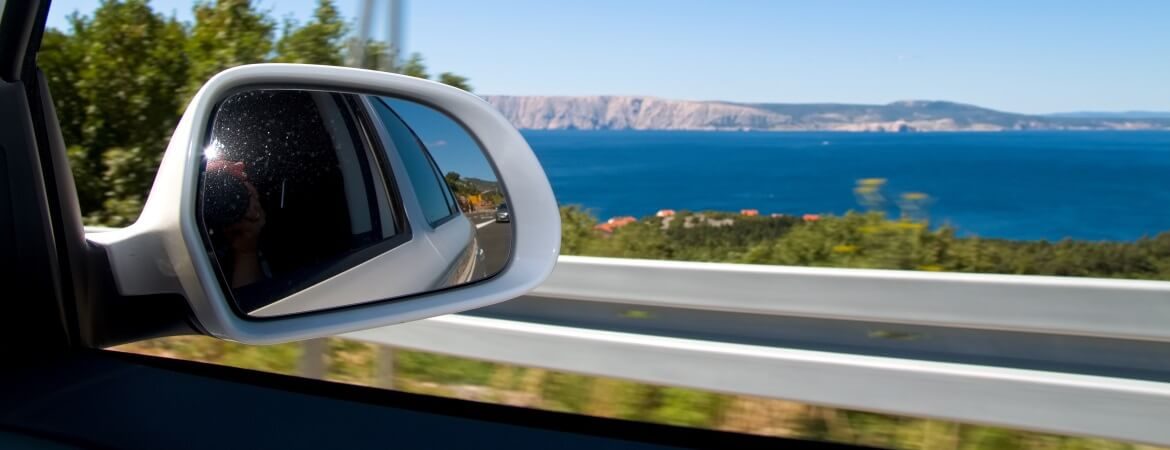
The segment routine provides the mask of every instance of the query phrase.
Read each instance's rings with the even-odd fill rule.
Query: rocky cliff
[[[753,104],[712,101],[693,101],[634,96],[485,96],[486,100],[500,110],[518,129],[635,130],[755,130],[778,131],[992,131],[1015,130],[1115,130],[1170,129],[1170,119],[1162,118],[1036,116],[1003,112],[960,103],[937,101],[904,101],[881,105],[847,104]]]

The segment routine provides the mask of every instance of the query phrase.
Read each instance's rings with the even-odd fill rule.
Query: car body
[[[410,222],[414,236],[423,236],[436,251],[419,262],[431,261],[431,267],[420,268],[413,286],[403,277],[402,282],[407,284],[403,294],[444,288],[468,282],[473,279],[480,249],[474,224],[462,211],[451,188],[444,180],[441,170],[424,142],[410,129],[408,124],[399,120],[401,127],[392,127],[383,122],[394,118],[385,118],[381,121],[375,119],[374,124],[385,146],[408,139],[414,140],[429,163],[430,172],[414,173],[404,168],[405,164],[390,164],[396,179],[405,180],[411,177],[433,177],[438,180],[437,184],[447,202],[448,215],[435,221],[416,220]],[[377,110],[382,107],[392,111],[393,105],[375,96],[363,96],[361,104],[369,118],[380,117]],[[418,196],[402,196],[406,207],[422,209]],[[405,130],[410,132],[410,136],[393,136],[394,133],[401,133]],[[432,274],[438,268],[443,275],[435,278]],[[411,201],[417,205],[411,206]]]

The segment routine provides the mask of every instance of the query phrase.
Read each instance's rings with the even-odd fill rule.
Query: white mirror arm
[[[144,230],[145,226],[137,224],[127,227],[101,232],[86,234],[86,239],[92,244],[102,247],[108,258],[118,291],[121,295],[130,296],[174,293],[183,295],[184,291],[177,275],[177,269],[172,262],[177,260],[166,255],[165,233],[152,230]]]

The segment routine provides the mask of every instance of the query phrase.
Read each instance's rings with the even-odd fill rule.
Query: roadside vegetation
[[[469,177],[463,177],[457,172],[449,172],[443,177],[454,194],[463,211],[471,211],[489,209],[494,209],[504,202],[504,198],[500,192],[498,183]]]
[[[1061,241],[1021,241],[958,236],[953,228],[945,226],[934,228],[928,222],[890,217],[881,212],[850,212],[841,216],[817,215],[813,218],[745,216],[716,212],[679,212],[668,222],[660,217],[647,217],[607,232],[597,229],[598,220],[578,206],[562,207],[563,237],[562,254],[611,257],[805,266],[1091,277],[1170,280],[1170,231],[1131,242],[1095,242],[1066,239]]]
[[[1023,449],[1152,450],[1156,447],[1092,438],[1055,435],[995,427],[832,408],[783,400],[728,394],[553,371],[401,349],[393,349],[355,340],[328,338],[324,341],[325,380],[431,395],[589,415],[773,436],[822,440],[897,449],[992,450]],[[121,346],[118,350],[199,361],[300,376],[304,343],[294,343],[260,347],[247,346],[198,335],[153,340]]]

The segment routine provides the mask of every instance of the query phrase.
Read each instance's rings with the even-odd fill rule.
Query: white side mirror
[[[231,68],[210,79],[193,98],[175,131],[140,219],[129,228],[86,235],[107,253],[120,296],[180,293],[187,299],[199,328],[213,336],[248,343],[272,343],[326,336],[473,309],[517,297],[538,285],[551,271],[559,251],[560,225],[556,203],[544,172],[524,139],[494,108],[472,94],[431,81],[374,71],[313,65],[263,64]]]

